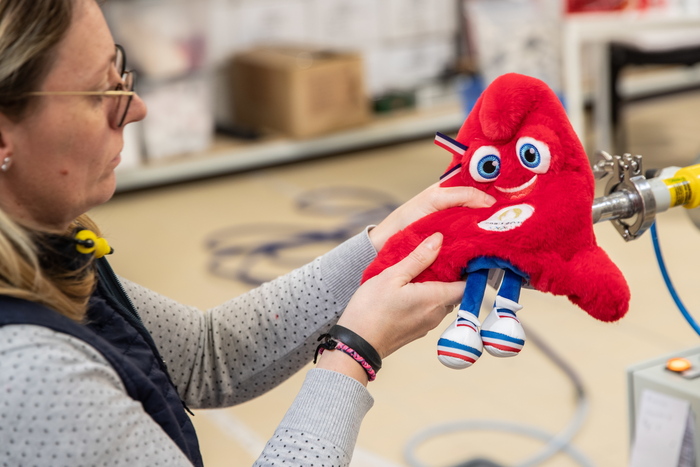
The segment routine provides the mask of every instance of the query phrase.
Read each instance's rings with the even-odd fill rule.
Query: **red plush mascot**
[[[468,368],[480,357],[484,348],[491,354],[502,357],[518,355],[525,341],[525,334],[516,314],[522,307],[518,302],[522,284],[527,283],[536,290],[565,296],[596,319],[609,322],[620,319],[628,309],[630,292],[622,273],[596,243],[592,222],[594,179],[587,156],[571,125],[558,98],[544,82],[524,75],[506,74],[493,81],[482,94],[454,140],[438,132],[435,143],[453,153],[452,161],[442,179],[442,186],[473,186],[495,197],[496,201],[491,207],[477,209],[457,207],[434,213],[415,222],[391,238],[365,272],[363,282],[405,257],[425,238],[438,230],[445,238],[438,259],[414,281],[455,281],[466,277],[466,288],[456,319],[442,335],[438,343],[438,359],[450,368]],[[503,270],[503,276],[492,311],[482,324],[477,319],[491,269]]]

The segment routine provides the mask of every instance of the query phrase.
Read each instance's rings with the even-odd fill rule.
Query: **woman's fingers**
[[[476,208],[489,207],[495,203],[495,198],[488,194],[473,187],[438,187],[432,205],[434,212],[452,207],[467,207]]]
[[[441,233],[437,232],[428,237],[422,242],[405,258],[388,269],[394,272],[398,273],[398,277],[402,278],[402,283],[406,284],[410,282],[433,263],[437,257],[442,244],[443,236]]]
[[[473,187],[441,187],[438,182],[429,187],[396,209],[382,222],[370,231],[370,239],[378,252],[381,249],[388,238],[417,220],[434,212],[453,207],[463,207],[478,208],[491,206],[496,201],[493,197]]]

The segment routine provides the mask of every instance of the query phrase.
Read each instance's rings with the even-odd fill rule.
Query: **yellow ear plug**
[[[82,230],[77,232],[75,236],[77,251],[84,254],[94,254],[97,259],[107,254],[111,254],[112,250],[107,241],[103,238],[99,237],[93,232],[89,230]]]
[[[100,258],[112,252],[112,250],[107,241],[103,238],[99,237],[96,241],[96,245],[95,256],[96,258]]]
[[[78,252],[85,254],[89,254],[94,252],[96,248],[96,243],[97,237],[95,233],[89,230],[82,230],[76,233],[75,238],[77,242],[76,248]]]

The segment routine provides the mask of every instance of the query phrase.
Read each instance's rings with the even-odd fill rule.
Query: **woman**
[[[204,313],[172,301],[116,275],[101,256],[110,250],[85,212],[112,197],[125,124],[145,118],[146,106],[132,90],[132,75],[124,70],[123,51],[115,45],[96,0],[0,0],[0,388],[2,459],[8,465],[202,465],[197,442],[186,408],[225,407],[256,397],[281,383],[319,353],[317,367],[310,371],[297,398],[255,465],[311,465],[348,465],[361,421],[373,401],[366,388],[386,356],[437,326],[461,296],[463,283],[410,283],[438,254],[441,236],[430,237],[406,259],[358,288],[360,275],[390,235],[434,210],[457,206],[483,207],[494,200],[472,189],[431,187],[375,225],[308,265]]]

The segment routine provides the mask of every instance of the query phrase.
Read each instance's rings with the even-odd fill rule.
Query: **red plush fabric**
[[[603,321],[616,321],[628,311],[630,292],[622,273],[597,244],[592,226],[592,204],[594,197],[594,181],[588,158],[570,123],[558,98],[543,81],[518,74],[506,74],[495,80],[482,94],[455,139],[467,147],[465,154],[455,154],[448,170],[462,164],[460,172],[444,181],[442,186],[474,186],[495,197],[497,202],[490,208],[452,208],[426,216],[392,237],[364,273],[363,282],[405,257],[426,237],[439,230],[444,236],[443,246],[437,261],[415,281],[453,281],[462,278],[464,268],[471,259],[478,257],[496,257],[504,259],[528,275],[532,286],[539,291],[565,296],[592,316]],[[541,157],[533,162],[519,155],[534,147]],[[498,156],[496,163],[500,172],[493,180],[482,178],[495,168],[493,154]],[[547,165],[545,160],[547,151],[551,157]]]

